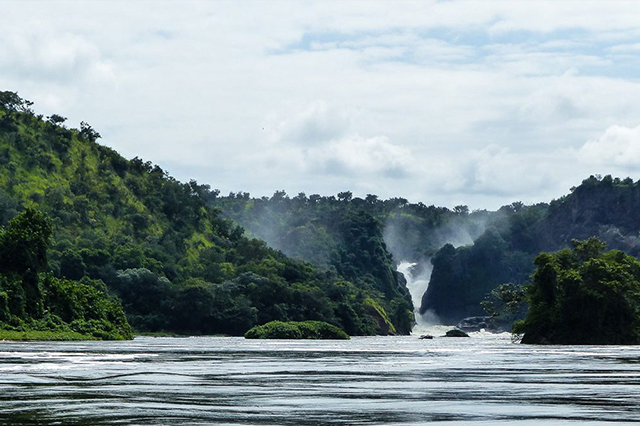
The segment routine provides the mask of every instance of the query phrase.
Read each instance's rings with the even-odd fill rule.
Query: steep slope
[[[323,269],[334,270],[360,287],[374,289],[383,293],[390,302],[394,323],[401,321],[396,314],[398,306],[407,305],[409,298],[404,277],[396,271],[398,262],[415,263],[414,272],[419,276],[421,268],[430,268],[429,259],[446,242],[469,243],[483,231],[486,224],[501,214],[482,211],[469,213],[465,206],[457,206],[453,211],[446,208],[425,205],[421,203],[413,204],[402,198],[383,200],[370,194],[363,198],[353,197],[350,192],[342,192],[334,196],[307,195],[303,193],[291,198],[283,191],[278,191],[271,197],[253,198],[247,193],[233,193],[221,197],[218,191],[211,191],[206,198],[209,204],[220,209],[223,215],[239,223],[252,235],[263,239],[272,247],[278,248],[290,256],[310,262]]]
[[[480,304],[491,290],[506,282],[526,283],[534,270],[533,260],[540,252],[560,250],[571,246],[573,239],[584,240],[594,236],[600,238],[612,249],[618,249],[635,256],[640,255],[640,185],[629,178],[622,180],[608,176],[598,178],[591,176],[566,196],[547,205],[504,207],[504,220],[495,222],[473,245],[459,248],[445,247],[438,252],[432,261],[434,267],[429,287],[423,298],[421,312],[432,311],[445,323],[454,323],[467,316],[483,314]]]
[[[640,184],[629,178],[622,180],[609,175],[600,179],[592,176],[585,180],[568,195],[562,199],[552,203],[548,216],[543,220],[533,226],[531,232],[538,236],[537,241],[539,251],[546,251],[569,247],[572,239],[586,239],[592,236],[597,236],[611,248],[623,250],[636,257],[640,254]]]
[[[0,92],[0,222],[5,223],[23,208],[34,207],[45,212],[52,220],[54,240],[49,253],[49,269],[55,277],[83,280],[96,288],[111,292],[121,300],[131,324],[139,330],[163,330],[190,333],[223,333],[239,335],[255,325],[274,320],[290,321],[321,320],[343,327],[350,334],[384,333],[394,329],[394,324],[384,320],[387,316],[385,309],[397,308],[393,317],[407,317],[408,306],[390,306],[382,291],[359,287],[331,272],[322,272],[308,264],[294,260],[256,240],[243,237],[243,230],[204,204],[209,188],[194,181],[187,184],[177,182],[158,166],[138,159],[126,160],[114,151],[95,142],[101,136],[84,122],[79,130],[65,128],[63,117],[54,115],[45,120],[31,111],[30,104],[11,92]],[[398,323],[397,332],[408,333],[407,325]]]
[[[341,198],[299,195],[291,199],[280,190],[271,198],[251,199],[247,193],[222,197],[215,192],[209,194],[208,200],[211,205],[220,209],[224,215],[239,223],[253,235],[266,240],[270,246],[280,249],[288,255],[312,263],[323,270],[340,275],[368,293],[382,295],[377,304],[368,303],[371,314],[379,315],[379,322],[388,316],[391,323],[403,330],[409,331],[413,325],[413,306],[402,275],[395,271],[393,259],[384,242],[381,223],[365,210],[354,208],[349,196]]]

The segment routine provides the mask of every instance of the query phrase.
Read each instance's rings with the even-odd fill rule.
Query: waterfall
[[[433,267],[429,258],[424,261],[425,266],[421,273],[414,276],[415,268],[418,264],[414,262],[403,261],[398,264],[397,271],[403,274],[407,282],[407,287],[410,293],[414,307],[415,319],[418,326],[424,327],[440,323],[434,313],[428,312],[421,316],[419,312],[423,294],[425,293],[428,287]]]

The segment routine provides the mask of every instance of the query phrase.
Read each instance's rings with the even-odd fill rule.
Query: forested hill
[[[518,284],[528,283],[534,268],[533,260],[541,252],[552,251],[572,247],[572,239],[583,240],[593,236],[598,237],[611,249],[618,249],[637,257],[640,253],[640,182],[635,183],[629,177],[623,180],[609,176],[601,177],[591,176],[567,195],[548,204],[525,206],[519,203],[501,208],[502,219],[493,223],[472,245],[456,248],[448,244],[437,252],[432,260],[433,270],[429,287],[422,300],[421,313],[431,309],[445,322],[454,323],[467,316],[484,314],[480,304],[493,289],[502,284],[510,282]]]
[[[608,175],[601,178],[592,176],[585,180],[568,195],[552,204],[548,215],[532,227],[531,233],[538,236],[536,249],[544,251],[561,249],[569,246],[572,239],[586,239],[592,236],[597,236],[611,248],[622,250],[636,257],[640,256],[640,182],[634,182],[631,178],[619,179]]]
[[[418,262],[415,273],[433,268],[429,287],[422,300],[421,312],[432,311],[449,324],[466,316],[483,314],[480,304],[495,287],[507,282],[527,283],[537,254],[570,246],[571,240],[598,236],[610,246],[636,256],[640,254],[640,185],[631,180],[591,177],[560,200],[528,206],[516,202],[494,212],[472,211],[461,205],[451,210],[396,198],[381,200],[372,194],[360,199],[345,191],[333,196],[299,194],[291,198],[281,190],[271,197],[251,198],[246,192],[222,196],[207,185],[177,182],[160,167],[136,158],[128,161],[114,151],[97,143],[100,135],[86,122],[77,129],[68,129],[62,116],[41,117],[32,112],[30,103],[11,92],[0,92],[0,227],[0,235],[20,235],[39,210],[45,214],[40,230],[51,228],[51,239],[42,243],[46,259],[34,258],[34,267],[24,267],[21,292],[7,262],[0,264],[0,325],[34,320],[43,325],[48,311],[57,322],[63,311],[93,334],[126,337],[131,333],[117,315],[119,302],[135,330],[240,335],[253,326],[275,320],[286,321],[321,320],[334,324],[353,334],[408,333],[413,325],[412,304],[403,276],[395,271],[399,261]],[[79,305],[67,306],[79,293],[89,294],[107,310],[79,314]],[[56,312],[44,306],[58,290],[68,296]],[[33,289],[38,300],[23,300]],[[122,326],[117,330],[111,328],[109,317]],[[10,248],[16,240],[0,241]]]
[[[222,196],[216,191],[207,194],[207,203],[220,209],[223,215],[239,223],[252,235],[264,240],[271,246],[279,249],[291,256],[308,261],[320,266],[334,268],[352,280],[366,280],[380,289],[400,288],[388,270],[395,270],[397,262],[406,261],[417,262],[429,258],[446,243],[452,241],[458,244],[469,244],[484,231],[486,225],[501,215],[485,211],[469,212],[467,206],[458,206],[451,210],[421,203],[410,203],[403,198],[380,199],[371,193],[364,198],[354,197],[351,192],[345,191],[333,196],[307,195],[303,193],[290,197],[283,191],[276,191],[272,197],[253,198],[247,193],[240,192]]]
[[[379,264],[367,259],[375,277],[383,277],[384,285],[372,279],[358,280],[348,266],[334,270],[322,270],[270,248],[262,241],[245,237],[242,229],[204,203],[212,195],[207,185],[177,182],[158,166],[137,158],[126,160],[116,152],[95,142],[100,136],[89,124],[81,123],[80,129],[67,129],[64,117],[57,115],[44,118],[31,111],[31,104],[11,92],[0,92],[0,224],[4,225],[24,208],[34,208],[45,213],[52,223],[52,241],[49,246],[47,267],[52,276],[80,281],[119,299],[132,326],[139,330],[238,335],[255,325],[274,320],[323,320],[344,328],[349,334],[408,333],[412,325],[412,306],[404,285],[390,266],[391,259]],[[354,237],[355,244],[361,244],[376,258],[386,256],[384,247]],[[359,226],[376,227],[375,223],[355,215],[353,233]]]
[[[619,249],[636,256],[640,253],[640,185],[628,178],[623,180],[607,177],[589,177],[568,195],[548,203],[528,205],[516,201],[494,212],[480,211],[469,212],[465,205],[451,209],[410,203],[400,197],[382,201],[372,194],[360,199],[347,192],[326,196],[299,194],[291,198],[283,191],[276,192],[272,197],[252,198],[246,193],[232,193],[225,197],[214,191],[207,195],[208,204],[221,208],[224,215],[241,224],[251,233],[291,256],[334,269],[356,282],[366,280],[378,289],[393,288],[394,284],[386,270],[395,268],[398,261],[416,262],[414,276],[426,271],[423,277],[430,278],[429,290],[423,295],[420,312],[435,314],[444,323],[455,324],[465,317],[486,314],[481,305],[495,288],[505,283],[526,284],[534,270],[533,260],[541,252],[571,247],[572,239],[584,240],[592,236],[600,237],[611,248]]]

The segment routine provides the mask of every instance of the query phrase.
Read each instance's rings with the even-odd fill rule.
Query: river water
[[[474,334],[469,338],[440,338],[419,341],[418,336],[353,338],[349,341],[262,341],[215,337],[169,338],[140,337],[128,342],[0,343],[0,425],[88,425],[206,424],[227,425],[418,425],[431,422],[449,425],[516,424],[539,425],[629,423],[640,422],[640,347],[536,347],[512,344],[508,335]]]

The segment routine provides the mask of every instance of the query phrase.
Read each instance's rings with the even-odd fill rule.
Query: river
[[[640,423],[640,347],[549,346],[539,347],[512,344],[508,335],[493,335],[480,332],[469,338],[440,338],[419,341],[418,336],[353,338],[349,341],[264,341],[211,337],[175,338],[140,337],[128,342],[88,342],[28,343],[0,342],[0,424],[7,425],[205,425],[418,425],[430,422],[450,425],[515,424],[540,425],[624,423]]]

